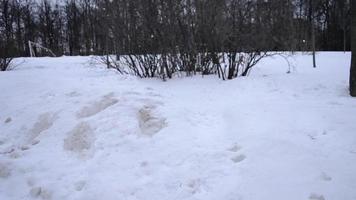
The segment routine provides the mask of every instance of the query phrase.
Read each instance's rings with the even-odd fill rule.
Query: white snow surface
[[[74,200],[263,200],[356,200],[356,99],[349,97],[347,88],[351,53],[322,52],[317,54],[317,69],[311,68],[311,56],[298,54],[291,60],[292,73],[287,74],[288,66],[286,61],[279,57],[265,59],[252,71],[250,76],[229,81],[223,81],[214,76],[178,78],[164,82],[157,79],[142,79],[121,75],[102,66],[93,65],[92,57],[20,58],[15,62],[24,62],[11,71],[0,72],[0,200],[37,199]]]

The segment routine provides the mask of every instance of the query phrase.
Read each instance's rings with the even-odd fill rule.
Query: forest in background
[[[0,0],[0,42],[2,53],[11,56],[29,56],[28,41],[36,42],[50,49],[57,55],[93,55],[104,54],[108,52],[119,55],[127,54],[180,53],[215,52],[268,50],[307,51],[312,49],[314,36],[316,50],[331,50],[335,51],[350,50],[350,6],[348,1],[342,0],[114,0],[70,0],[60,1],[38,0]]]
[[[316,67],[315,51],[345,51],[350,50],[350,33],[351,15],[350,2],[343,0],[115,0],[68,0],[60,1],[38,0],[0,0],[0,45],[1,71],[9,68],[12,57],[35,55],[39,56],[84,55],[116,55],[116,60],[109,56],[102,58],[102,62],[106,64],[108,68],[114,68],[122,74],[131,74],[142,78],[149,77],[171,78],[178,72],[185,72],[187,76],[198,74],[216,74],[224,80],[248,75],[250,71],[261,59],[281,51],[313,51],[313,67]],[[34,48],[30,47],[29,43],[36,44]]]

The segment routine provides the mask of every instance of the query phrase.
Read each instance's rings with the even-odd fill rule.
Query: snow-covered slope
[[[134,77],[123,76],[99,66],[93,66],[90,57],[29,58],[14,70],[0,73],[0,199],[8,200],[33,199],[114,200],[118,199],[147,200],[157,199],[246,200],[352,200],[356,199],[356,100],[348,96],[347,86],[350,54],[328,52],[317,54],[318,68],[312,69],[310,56],[298,55],[291,60],[292,73],[287,74],[287,63],[281,58],[270,58],[262,62],[252,73],[250,77],[223,82],[215,77],[176,78],[166,82],[154,79],[141,80]]]

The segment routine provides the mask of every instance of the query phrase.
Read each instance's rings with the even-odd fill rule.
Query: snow
[[[91,57],[29,58],[18,58],[16,62],[24,62],[13,70],[0,73],[0,199],[8,200],[31,199],[85,199],[92,200],[99,199],[112,200],[116,199],[141,200],[145,199],[258,200],[264,199],[277,200],[356,200],[356,100],[348,96],[348,80],[350,53],[322,52],[317,55],[317,69],[311,68],[311,57],[300,53],[291,59],[291,73],[287,74],[288,68],[287,62],[280,57],[266,59],[255,68],[249,77],[223,82],[214,76],[178,78],[165,82],[155,79],[139,79],[129,76],[123,76],[102,66],[94,65]]]

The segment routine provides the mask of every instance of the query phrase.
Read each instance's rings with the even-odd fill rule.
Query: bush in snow
[[[5,71],[10,69],[13,58],[10,57],[11,53],[13,49],[13,47],[12,43],[8,41],[9,42],[3,41],[1,38],[0,40],[0,71]]]

